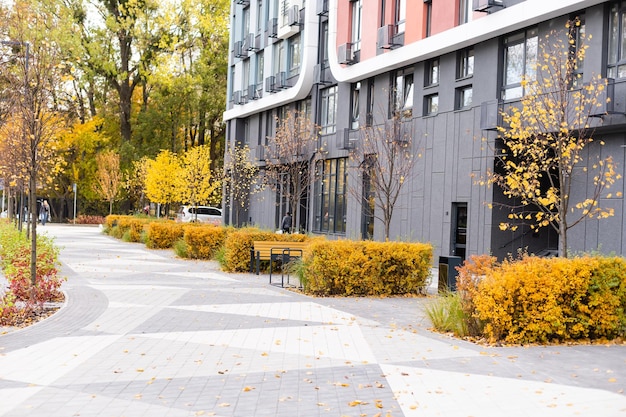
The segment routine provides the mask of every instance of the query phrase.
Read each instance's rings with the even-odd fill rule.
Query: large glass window
[[[351,39],[353,51],[360,50],[361,36],[362,0],[353,0],[351,6]]]
[[[525,78],[529,80],[535,79],[538,48],[538,36],[536,27],[510,36],[504,39],[504,67],[502,97],[505,100],[515,99],[523,96],[524,92],[522,81]]]
[[[316,167],[315,196],[314,211],[315,209],[314,230],[319,232],[334,233],[345,233],[346,229],[346,218],[347,162],[347,158],[338,158],[319,161]]]
[[[256,77],[256,81],[255,79],[256,87],[257,91],[262,91],[263,87],[264,73],[264,55],[263,51],[258,51],[260,52],[256,54],[256,71],[255,69]]]
[[[427,116],[436,114],[438,111],[438,94],[430,94],[432,95],[425,96],[424,99],[424,115]]]
[[[332,86],[334,87],[327,88],[321,91],[321,134],[328,134],[335,133],[336,129],[337,100],[337,86]]]
[[[586,36],[585,29],[585,19],[584,14],[573,19],[570,28],[570,36],[574,41],[571,52],[572,52],[571,56],[576,57],[579,50],[583,45]],[[577,87],[582,86],[584,66],[584,61],[578,60],[574,69],[574,77],[572,81],[572,86]]]
[[[413,73],[413,68],[407,68],[409,69],[400,70],[393,73],[392,86],[393,95],[392,96],[392,105],[393,112],[401,112],[406,116],[410,116],[410,113],[413,106],[413,94],[414,90]]]
[[[294,76],[300,74],[301,56],[301,40],[300,33],[289,38],[289,49],[288,53],[289,67],[289,76]]]

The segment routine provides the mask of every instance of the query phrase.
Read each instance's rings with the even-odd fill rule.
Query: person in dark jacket
[[[289,233],[291,228],[292,220],[291,213],[287,212],[285,216],[283,218],[281,224],[281,228],[284,234],[285,233]]]

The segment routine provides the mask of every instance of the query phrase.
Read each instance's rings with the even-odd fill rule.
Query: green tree
[[[496,155],[496,169],[488,173],[488,182],[498,185],[511,202],[505,206],[510,210],[509,221],[500,223],[501,230],[514,230],[521,224],[528,223],[533,231],[543,227],[552,227],[559,234],[559,256],[566,257],[568,248],[567,234],[570,229],[586,219],[594,218],[599,219],[614,215],[613,209],[600,207],[600,197],[612,197],[604,192],[620,177],[611,156],[586,159],[587,148],[594,142],[594,122],[592,118],[605,104],[601,100],[607,82],[595,76],[589,83],[582,84],[579,69],[582,65],[587,47],[582,43],[578,43],[580,22],[575,20],[568,23],[565,31],[551,32],[540,43],[535,76],[528,76],[521,80],[525,93],[519,104],[502,113],[502,126],[498,127],[502,147]],[[581,174],[592,179],[587,194],[579,200],[573,200],[574,185]]]

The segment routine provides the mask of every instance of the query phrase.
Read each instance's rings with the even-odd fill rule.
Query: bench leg
[[[261,252],[257,251],[256,256],[256,275],[259,275],[260,269],[260,253]]]

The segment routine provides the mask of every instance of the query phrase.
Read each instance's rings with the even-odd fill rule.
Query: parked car
[[[179,208],[177,215],[177,221],[184,222],[198,222],[214,224],[218,225],[222,224],[222,211],[218,208],[207,206],[198,206],[194,207],[192,206],[184,205]]]

